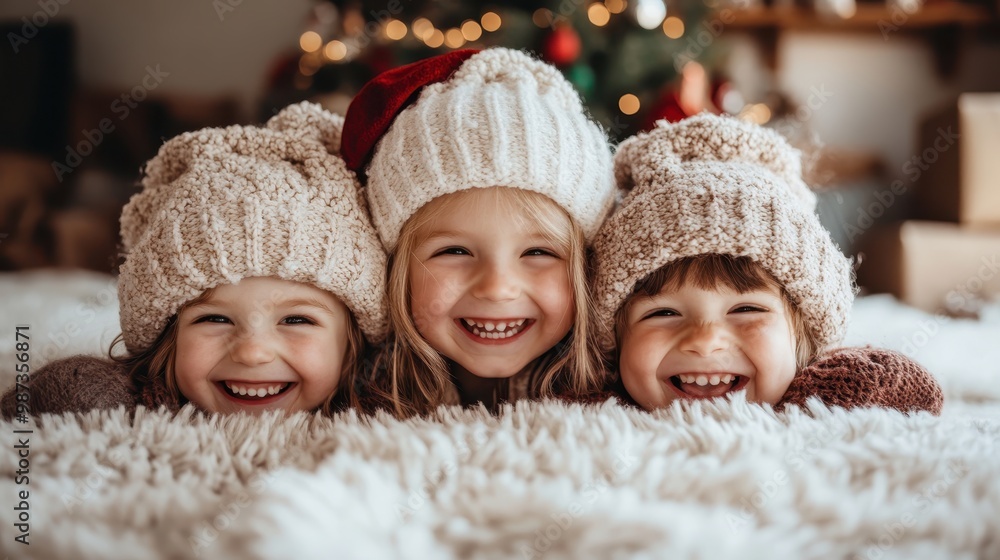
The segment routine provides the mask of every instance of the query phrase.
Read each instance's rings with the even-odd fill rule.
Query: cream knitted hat
[[[345,146],[345,159],[359,171],[368,154],[367,193],[375,225],[386,249],[393,249],[404,222],[420,208],[439,196],[472,188],[506,186],[538,192],[554,200],[576,220],[590,240],[613,205],[614,190],[611,149],[602,127],[588,118],[577,92],[556,68],[514,49],[492,48],[478,52],[466,51],[429,59],[387,73],[370,82],[356,97],[346,117],[345,142],[365,143],[364,135],[381,116],[377,112],[399,110],[384,132],[373,139],[377,146]],[[384,107],[383,99],[400,99],[399,107]],[[415,103],[408,93],[422,87]],[[354,161],[347,154],[352,150],[358,154]]]
[[[659,120],[655,129],[624,141],[615,156],[615,174],[620,187],[629,191],[620,207],[602,227],[594,242],[596,264],[595,295],[598,319],[605,325],[612,325],[614,315],[638,282],[664,265],[682,258],[713,253],[749,257],[769,271],[783,286],[797,306],[820,348],[840,342],[845,334],[854,293],[852,263],[836,246],[815,213],[816,198],[801,179],[800,155],[778,133],[734,118],[702,114],[674,124]],[[614,347],[613,333],[604,333],[600,344],[607,351]]]
[[[353,313],[370,343],[382,341],[388,328],[384,278],[387,259],[369,219],[357,179],[337,154],[343,119],[307,102],[288,107],[269,121],[265,127],[235,126],[184,133],[166,142],[146,167],[141,190],[124,208],[121,219],[121,233],[126,255],[119,277],[120,317],[126,349],[134,353],[148,348],[184,303],[216,285],[238,283],[242,278],[270,276],[314,285],[338,296]]]

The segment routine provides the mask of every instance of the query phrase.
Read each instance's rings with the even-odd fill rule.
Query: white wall
[[[72,21],[76,28],[78,77],[85,87],[126,91],[140,84],[148,64],[170,74],[156,90],[165,93],[206,95],[235,94],[248,112],[263,92],[266,73],[278,54],[297,48],[298,36],[304,29],[306,15],[314,4],[314,0],[285,0],[277,3],[248,0],[217,0],[220,5],[232,5],[232,10],[219,15],[212,0],[180,0],[175,2],[164,0],[41,0],[59,6],[57,18]],[[42,10],[38,1],[4,0],[0,7],[0,18],[14,21]],[[5,37],[3,48],[11,48]]]
[[[821,88],[833,94],[817,110],[812,111],[808,123],[826,145],[875,152],[883,157],[890,177],[901,177],[903,163],[918,152],[916,134],[923,115],[955,97],[959,91],[1000,91],[1000,43],[961,50],[954,75],[946,78],[937,72],[931,44],[916,37],[903,34],[892,34],[886,39],[874,29],[871,33],[831,33],[785,32],[780,38],[777,49],[778,71],[772,75],[764,65],[756,44],[746,36],[734,36],[730,42],[729,65],[734,82],[756,102],[770,86],[776,86],[800,102],[807,102],[813,87]]]

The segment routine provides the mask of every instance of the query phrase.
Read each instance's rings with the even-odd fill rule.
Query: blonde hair
[[[612,359],[616,365],[619,358],[618,351],[628,327],[627,314],[632,303],[639,297],[652,297],[664,290],[675,290],[688,283],[703,289],[714,289],[721,285],[740,293],[772,287],[780,292],[794,337],[797,369],[801,369],[814,359],[821,349],[805,324],[802,314],[784,287],[762,266],[748,257],[712,253],[683,258],[663,266],[636,283],[631,293],[615,314],[615,354]]]
[[[512,210],[512,218],[539,227],[550,242],[564,250],[568,256],[566,264],[576,307],[574,323],[566,337],[528,366],[528,396],[532,398],[550,397],[560,393],[585,393],[599,389],[605,377],[597,352],[589,282],[591,274],[587,262],[583,230],[559,205],[544,195],[518,188],[494,187],[498,212]],[[439,404],[448,403],[456,388],[446,360],[420,335],[411,312],[409,266],[414,250],[429,234],[427,226],[438,217],[447,212],[466,190],[437,198],[419,209],[402,227],[397,243],[390,251],[387,280],[390,327],[390,336],[376,369],[387,373],[389,386],[375,391],[391,402],[397,417],[403,417],[430,412]]]
[[[169,318],[167,324],[152,344],[147,348],[139,352],[116,356],[115,347],[120,344],[124,344],[123,334],[119,334],[110,345],[108,357],[124,367],[136,391],[141,393],[144,387],[162,383],[170,396],[182,405],[188,402],[187,398],[181,393],[176,382],[175,363],[178,327],[177,320],[180,311],[206,301],[212,293],[213,289],[208,289],[197,297],[185,303],[176,315]],[[327,415],[351,407],[359,407],[360,403],[354,381],[360,377],[361,359],[365,354],[367,346],[364,336],[352,311],[348,310],[348,324],[345,351],[337,388],[319,409]]]

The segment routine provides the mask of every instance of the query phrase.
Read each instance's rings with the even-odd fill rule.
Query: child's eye
[[[433,256],[446,255],[470,255],[471,253],[466,249],[462,247],[448,247],[435,253]]]
[[[227,317],[220,315],[205,315],[197,318],[193,323],[212,323],[223,324],[232,322]]]
[[[751,305],[740,305],[732,310],[733,313],[744,313],[761,312],[765,312],[768,310],[759,306]]]
[[[551,250],[542,248],[532,248],[525,251],[522,256],[549,256],[559,258],[558,254]]]
[[[661,317],[665,317],[680,316],[679,312],[675,310],[668,308],[654,310],[646,314],[643,318]]]
[[[317,323],[308,317],[302,316],[290,316],[282,319],[282,324],[291,325],[303,325],[301,324],[310,325]]]

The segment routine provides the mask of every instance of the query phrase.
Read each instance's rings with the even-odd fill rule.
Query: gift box
[[[1000,228],[1000,156],[1000,93],[966,93],[959,96],[957,103],[947,110],[927,119],[922,125],[917,151],[901,169],[909,179],[917,182],[916,195],[919,218],[950,221],[968,225],[990,225]]]
[[[980,303],[1000,296],[1000,230],[980,228],[947,222],[906,221],[872,230],[863,240],[858,271],[858,283],[870,292],[889,292],[905,303],[932,313],[941,312],[961,315],[973,313]]]

